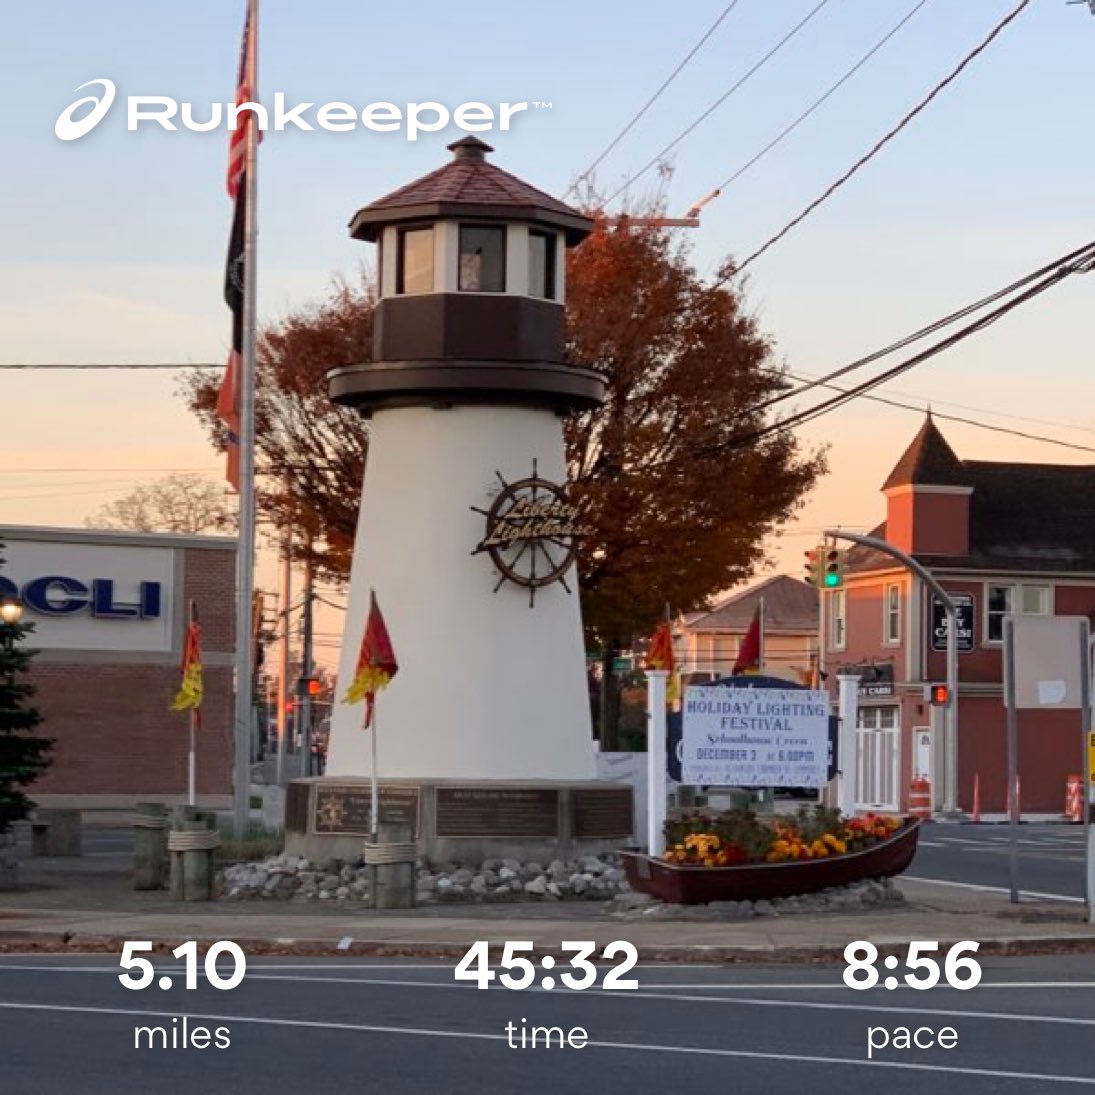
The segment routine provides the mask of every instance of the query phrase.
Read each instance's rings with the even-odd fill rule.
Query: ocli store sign
[[[62,617],[82,613],[105,619],[155,619],[161,615],[162,585],[159,581],[143,581],[138,583],[135,600],[125,600],[116,589],[115,579],[97,578],[87,581],[62,575],[44,575],[25,582],[21,587],[9,578],[0,575],[0,597],[19,597],[30,612],[46,616]]]
[[[174,621],[177,582],[182,579],[183,552],[159,545],[144,546],[90,542],[77,537],[67,542],[59,532],[57,538],[30,539],[0,532],[0,556],[5,560],[0,572],[0,596],[17,595],[25,604],[24,620],[35,625],[30,645],[43,650],[104,651],[170,654],[176,641]],[[176,561],[181,567],[176,576]]]

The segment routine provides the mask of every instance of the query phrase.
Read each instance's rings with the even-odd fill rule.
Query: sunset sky
[[[227,133],[127,131],[121,102],[90,135],[68,144],[54,137],[54,121],[84,81],[108,76],[124,95],[168,95],[200,106],[232,99],[244,4],[226,0],[150,5],[143,0],[51,1],[6,10],[1,82],[5,166],[0,263],[0,362],[222,361],[230,330],[220,288],[231,208],[224,187]],[[1036,0],[968,70],[836,196],[749,269],[749,301],[791,370],[811,376],[847,362],[1007,283],[1094,237],[1092,99],[1095,22],[1085,6]],[[262,0],[260,97],[283,91],[291,102],[551,102],[518,116],[511,132],[487,134],[498,164],[558,195],[594,160],[726,7],[725,0],[696,0],[689,4],[560,1],[535,7],[498,0],[375,5],[343,0]],[[178,468],[220,474],[221,462],[176,394],[179,378],[171,373],[6,371],[0,488],[5,523],[74,525],[139,483]],[[827,187],[972,49],[1018,0],[928,0],[906,26],[804,124],[709,206],[689,238],[698,270],[709,273],[727,254],[747,255]],[[345,222],[357,207],[444,162],[456,129],[408,140],[359,129],[352,133],[271,133],[260,151],[259,318],[273,320],[370,260],[369,247],[348,239]],[[1095,449],[1091,375],[1094,275],[1073,277],[995,326],[884,389],[895,398]],[[914,6],[914,0],[830,0],[794,39],[670,153],[669,206],[678,215],[750,159]],[[596,171],[601,191],[612,192],[683,130],[814,6],[817,0],[740,0],[695,58]],[[772,554],[794,574],[816,531],[830,523],[865,528],[881,514],[880,482],[920,424],[918,414],[860,401],[801,430],[806,444],[829,446],[831,471]],[[1089,463],[1093,454],[944,422],[940,424],[960,456]],[[650,170],[628,192],[639,200],[658,184]]]

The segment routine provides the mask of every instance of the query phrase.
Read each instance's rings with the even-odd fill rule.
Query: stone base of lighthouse
[[[354,672],[373,590],[388,627],[400,670],[377,699],[375,727],[364,730],[362,705],[334,705],[325,778],[294,783],[288,804],[289,847],[309,855],[347,856],[360,853],[372,760],[372,735],[376,733],[377,773],[386,793],[379,813],[413,813],[420,850],[429,860],[474,862],[477,857],[548,857],[618,847],[631,836],[630,790],[595,781],[595,754],[576,573],[572,567],[567,581],[531,590],[502,577],[486,552],[475,553],[486,532],[484,515],[501,486],[533,475],[562,485],[566,480],[561,418],[546,407],[455,405],[378,408],[370,419],[370,439],[338,677],[340,697]]]
[[[454,863],[478,865],[490,857],[544,862],[611,851],[632,843],[633,815],[632,789],[628,785],[594,781],[412,781],[388,779],[380,781],[380,820],[408,826],[418,846],[420,859],[430,864]],[[371,782],[341,776],[292,781],[288,789],[286,817],[286,852],[316,860],[360,858],[370,826]]]

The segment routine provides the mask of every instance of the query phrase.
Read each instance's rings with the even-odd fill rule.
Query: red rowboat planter
[[[921,821],[907,817],[888,836],[874,840],[863,848],[821,858],[787,859],[777,862],[747,862],[726,866],[715,866],[671,861],[630,850],[621,852],[629,885],[633,890],[653,895],[669,904],[698,904],[716,901],[739,901],[781,898],[810,893],[863,880],[897,876],[909,866],[915,855]]]

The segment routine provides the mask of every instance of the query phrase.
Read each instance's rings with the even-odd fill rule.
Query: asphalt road
[[[1005,825],[959,825],[938,823],[923,825],[916,859],[908,871],[907,876],[1008,891],[1010,885],[1009,850],[1009,827]],[[1049,897],[1076,902],[1083,899],[1085,880],[1085,827],[1078,825],[1024,823],[1019,826],[1019,883],[1021,891],[1033,897]]]
[[[388,1095],[543,1092],[564,1095],[610,1090],[636,1094],[690,1089],[761,1095],[788,1092],[834,1095],[884,1088],[888,1094],[989,1095],[1095,1088],[1095,1057],[1089,1052],[1095,1019],[1095,957],[986,958],[982,985],[963,993],[949,988],[854,991],[842,983],[843,967],[638,967],[638,991],[479,989],[454,980],[452,964],[255,959],[242,985],[230,991],[182,988],[182,971],[173,960],[156,968],[174,978],[173,988],[133,991],[120,987],[113,959],[23,955],[0,958],[0,1091],[6,1095],[108,1095],[127,1090],[149,1095],[383,1092]],[[178,1027],[185,1012],[189,1027],[227,1028],[228,1048],[134,1048],[136,1026]],[[867,1037],[870,1027],[922,1029],[954,1028],[955,1048],[877,1049],[868,1061]],[[582,1027],[589,1037],[585,1048],[509,1048],[505,1027]]]

